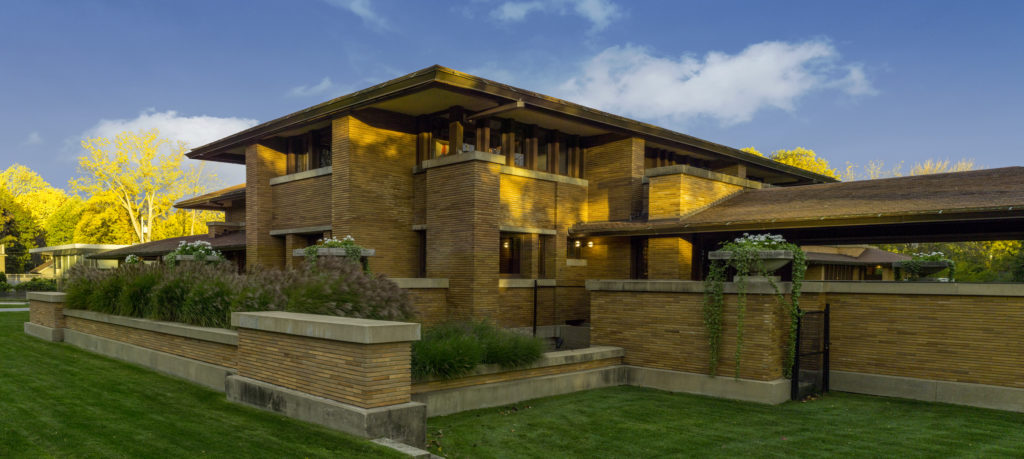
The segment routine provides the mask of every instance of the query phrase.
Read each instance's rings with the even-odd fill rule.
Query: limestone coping
[[[592,347],[580,349],[548,352],[544,353],[538,361],[530,365],[516,368],[504,368],[496,364],[485,364],[479,365],[470,372],[462,377],[468,377],[515,371],[563,365],[624,357],[626,352],[623,348],[611,346],[592,346]],[[424,383],[446,379],[439,377],[432,377],[417,381],[414,383]]]
[[[586,179],[571,177],[545,172],[503,165],[500,171],[502,174],[542,180],[575,185],[585,187],[587,187],[589,183]]]
[[[338,247],[323,247],[317,249],[317,254],[320,256],[346,256],[347,254],[344,248]],[[362,248],[360,256],[363,257],[371,257],[375,255],[375,249],[370,249]],[[305,257],[306,255],[305,249],[294,249],[291,255],[296,256]]]
[[[530,234],[553,235],[557,235],[557,230],[553,229],[549,229],[529,227],[524,227],[505,225],[500,225],[498,230],[502,232],[521,233]]]
[[[27,292],[27,300],[33,300],[43,302],[57,303],[61,303],[65,302],[66,294],[63,292]]]
[[[566,266],[575,267],[584,267],[589,265],[587,259],[580,259],[566,258]]]
[[[106,323],[172,335],[234,346],[238,346],[238,335],[236,331],[218,328],[202,327],[173,322],[157,321],[146,319],[107,314],[86,310],[67,309],[63,312],[65,316]]]
[[[269,233],[272,236],[281,236],[289,234],[311,234],[320,233],[333,230],[330,225],[323,225],[317,226],[291,228],[270,230]]]
[[[474,151],[469,151],[456,154],[452,154],[438,157],[433,159],[423,161],[421,166],[423,170],[427,169],[470,161],[482,161],[500,164],[505,164],[505,156],[494,154],[488,152]]]
[[[804,281],[802,285],[802,293],[849,293],[872,294],[913,295],[999,296],[1012,297],[1024,297],[1024,284],[969,283],[913,282],[851,281]],[[703,282],[699,281],[669,280],[586,280],[587,291],[704,293]],[[775,294],[768,282],[754,278],[747,278],[747,293],[760,294]],[[728,282],[723,285],[725,293],[737,293],[736,283]],[[777,282],[781,291],[788,292],[792,286],[791,282]]]
[[[449,288],[449,279],[445,278],[390,278],[390,280],[397,284],[400,288],[407,289],[445,289]]]
[[[766,184],[717,172],[686,165],[673,165],[647,169],[646,168],[645,173],[646,178],[680,174],[702,178],[754,189],[766,188],[770,186]]]
[[[332,166],[326,166],[320,168],[312,169],[300,172],[285,175],[271,178],[268,183],[271,185],[275,185],[321,176],[332,174]]]
[[[420,339],[420,323],[411,323],[365,319],[275,311],[267,312],[232,312],[231,323],[235,327],[314,338],[363,344],[371,344],[416,341]]]
[[[541,287],[555,287],[557,284],[556,279],[529,279],[508,278],[504,279],[499,279],[498,286],[500,288],[533,288],[536,281],[536,286]]]

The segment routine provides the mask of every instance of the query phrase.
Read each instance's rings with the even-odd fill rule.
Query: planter
[[[899,268],[905,272],[911,274],[907,268],[908,265],[917,265],[919,268],[917,275],[922,278],[939,272],[949,267],[949,264],[945,261],[934,261],[906,262],[902,261],[893,263],[893,268]]]
[[[776,270],[783,267],[791,262],[794,257],[793,252],[788,250],[762,250],[757,252],[759,258],[763,260],[766,273],[770,274]],[[711,260],[729,260],[733,258],[733,251],[718,250],[709,252],[708,258]],[[752,273],[756,275],[761,273]]]
[[[346,256],[346,249],[339,247],[329,247],[325,248],[321,248],[317,249],[317,256]],[[375,255],[375,249],[367,249],[363,248],[360,255],[362,257],[371,257]],[[294,249],[292,253],[293,256],[299,256],[304,257],[306,256],[305,249]]]
[[[197,261],[198,259],[193,255],[175,255],[174,257],[175,261]],[[201,261],[217,261],[223,258],[213,255],[204,257]]]

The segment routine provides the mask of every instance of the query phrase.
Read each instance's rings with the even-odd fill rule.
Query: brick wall
[[[235,368],[237,346],[200,340],[130,327],[74,317],[66,317],[67,328],[75,331],[122,342],[142,347],[229,368]]]
[[[225,212],[224,217],[226,222],[245,222],[245,210],[244,201],[233,201],[233,207],[229,207],[225,208]]]
[[[644,174],[644,140],[637,138],[628,138],[590,147],[585,150],[585,178],[589,181],[588,196],[588,221],[627,220],[632,214],[640,213],[643,196],[642,178]]]
[[[533,326],[534,288],[498,288],[499,314],[495,321],[500,327],[510,328],[519,327],[528,327]],[[537,287],[537,326],[558,324],[557,319],[558,314],[555,305],[556,287]]]
[[[561,365],[506,371],[481,375],[469,376],[451,380],[442,380],[417,383],[412,386],[413,394],[486,384],[495,383],[581,371],[617,365],[623,363],[620,357],[594,360]]]
[[[741,186],[680,173],[660,176],[650,177],[649,198],[649,215],[651,219],[677,217],[698,210],[710,205],[723,198],[743,190]]]
[[[282,183],[271,186],[271,197],[273,204],[272,229],[284,229],[331,225],[332,221],[332,209],[330,200],[325,198],[331,185],[331,175],[326,175]]]
[[[706,374],[709,368],[707,333],[703,322],[702,293],[615,291],[591,291],[591,345],[606,345],[622,347],[626,350],[624,363],[630,365]],[[766,381],[781,378],[784,337],[787,324],[774,295],[747,295],[743,345],[740,369],[740,378]],[[723,336],[718,375],[730,377],[734,375],[736,296],[727,294],[723,315]]]
[[[630,278],[631,248],[630,237],[599,237],[597,238],[588,238],[586,242],[594,242],[593,247],[582,247],[583,257],[587,260],[586,279],[626,279]]]
[[[53,328],[66,328],[66,320],[63,311],[64,302],[56,303],[34,300],[30,300],[30,322],[35,324]]]
[[[441,288],[425,288],[423,289],[406,289],[409,295],[415,315],[414,321],[421,323],[423,326],[428,327],[448,320],[447,289]]]
[[[284,175],[286,170],[286,159],[284,155],[268,146],[259,143],[246,147],[246,209],[245,213],[246,223],[246,266],[285,267],[284,239],[268,235],[272,227],[274,211],[272,188],[269,183],[270,178]]]
[[[870,294],[858,293],[828,293],[824,295],[808,294],[805,308],[823,307],[826,302],[831,305],[831,369],[854,372],[1024,388],[1024,296],[929,295]]]
[[[550,229],[554,228],[555,224],[556,204],[556,182],[532,178],[501,174],[500,179],[500,199],[501,213],[500,220],[502,225]]]
[[[238,375],[364,408],[372,408],[408,402],[410,398],[410,346],[408,342],[369,344],[350,343],[239,328]]]
[[[481,161],[469,161],[429,169],[425,172],[427,193],[427,277],[448,278],[450,283],[448,301],[451,319],[474,320],[497,317],[498,307],[497,299],[500,207],[499,202],[499,164]]]

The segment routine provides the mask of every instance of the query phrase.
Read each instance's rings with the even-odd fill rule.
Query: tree
[[[0,173],[0,185],[7,190],[18,203],[30,212],[38,227],[45,227],[45,223],[56,210],[67,201],[68,197],[64,190],[53,187],[28,167],[19,164],[15,164]]]
[[[79,243],[106,244],[129,244],[136,242],[133,238],[132,226],[120,205],[110,194],[100,194],[92,197],[84,203],[80,211],[79,218],[75,223],[73,237],[74,242]]]
[[[840,178],[835,169],[830,168],[828,161],[823,158],[819,158],[813,150],[799,147],[792,150],[776,150],[769,158],[773,160],[785,164],[807,170],[818,174],[827,176],[838,179]]]
[[[764,155],[754,147],[753,146],[740,149],[740,151],[746,152],[754,155],[763,157]]]
[[[75,229],[82,216],[85,206],[84,202],[77,196],[71,196],[59,207],[55,210],[43,224],[43,228],[46,234],[46,243],[50,246],[69,244],[76,242],[82,242],[74,240]]]
[[[7,255],[6,260],[6,271],[17,273],[24,272],[31,268],[31,257],[28,249],[39,247],[42,242],[41,231],[29,211],[23,206],[4,188],[0,188],[0,243],[5,246]]]
[[[87,154],[79,158],[80,171],[86,175],[71,182],[73,190],[95,196],[100,196],[116,205],[118,209],[127,219],[134,242],[151,242],[156,225],[171,212],[173,203],[189,192],[204,191],[203,178],[196,167],[181,168],[186,148],[184,143],[160,138],[158,130],[154,129],[136,134],[125,132],[117,135],[113,142],[105,138],[96,138],[83,141],[82,145]]]

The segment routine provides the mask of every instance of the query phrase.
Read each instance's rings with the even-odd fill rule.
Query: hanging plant
[[[780,306],[784,308],[790,320],[790,328],[784,360],[784,375],[790,377],[796,350],[795,346],[798,320],[800,316],[799,299],[806,268],[806,256],[797,244],[786,242],[782,236],[769,234],[753,235],[745,233],[741,237],[723,244],[719,252],[712,252],[710,269],[704,284],[703,316],[709,342],[709,370],[711,375],[715,375],[719,364],[722,339],[725,278],[729,267],[736,270],[737,301],[735,367],[735,377],[739,379],[746,305],[746,279],[751,272],[766,277],[773,288]],[[792,286],[789,303],[785,301],[785,294],[768,274],[788,262],[791,257],[793,265]]]

